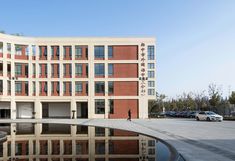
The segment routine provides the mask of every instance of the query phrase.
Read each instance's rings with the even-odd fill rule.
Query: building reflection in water
[[[65,161],[143,161],[156,161],[156,145],[157,141],[153,138],[152,138],[132,132],[114,129],[103,128],[72,125],[52,124],[42,124],[20,123],[18,124],[0,124],[0,131],[5,131],[8,133],[8,137],[7,141],[0,145],[0,160],[3,161]]]

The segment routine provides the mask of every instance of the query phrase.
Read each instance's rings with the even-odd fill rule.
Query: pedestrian
[[[131,110],[129,108],[128,113],[128,119],[127,120],[131,121]]]

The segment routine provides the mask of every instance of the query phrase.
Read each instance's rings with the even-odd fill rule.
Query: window
[[[34,45],[32,45],[32,56],[36,56],[36,46]]]
[[[155,140],[148,140],[148,146],[150,147],[154,147],[155,145]]]
[[[15,67],[15,75],[17,76],[22,75],[22,64],[16,64]]]
[[[15,67],[15,74],[16,76],[21,75],[22,75],[22,65],[20,64],[16,64]]]
[[[105,72],[104,74],[105,71],[104,66],[104,64],[100,63],[99,64],[95,64],[95,76],[104,76]]]
[[[9,43],[7,43],[7,52],[10,53],[11,53],[11,44]]]
[[[78,93],[82,93],[83,89],[82,91],[82,82],[75,82],[75,92]]]
[[[43,56],[47,57],[47,46],[39,46],[39,56],[41,57],[45,57]]]
[[[22,91],[22,83],[20,82],[16,82],[15,85],[15,92],[17,93],[21,93]]]
[[[103,82],[95,82],[95,93],[103,93],[104,95],[105,87],[105,83]]]
[[[35,62],[32,67],[33,71],[33,72],[34,77],[36,75],[36,71]]]
[[[113,94],[114,90],[114,86],[112,85],[115,83],[111,82],[108,82],[108,92],[109,94]]]
[[[155,59],[154,56],[154,46],[148,46],[148,60],[154,60]]]
[[[0,80],[0,93],[4,92],[3,91],[3,80]]]
[[[113,58],[113,46],[108,46],[108,58]]]
[[[105,112],[105,100],[103,99],[96,99],[95,102],[95,114],[104,114]]]
[[[155,75],[154,71],[148,71],[148,77],[150,78],[154,78],[155,76]]]
[[[155,149],[153,148],[149,148],[148,151],[149,156],[150,155],[154,155],[155,153]]]
[[[15,48],[15,55],[22,55],[22,46],[21,45],[17,45],[16,43]]]
[[[100,141],[96,141],[95,144],[95,154],[105,154],[105,141],[103,140],[98,140]]]
[[[148,89],[148,95],[155,95],[155,89]]]
[[[37,93],[36,92],[36,84],[34,80],[33,85],[33,94]]]
[[[8,94],[11,94],[11,81],[7,81],[7,84]],[[1,84],[0,87],[0,93],[2,89],[2,88]]]
[[[64,46],[64,58],[69,58],[67,57],[71,58],[72,56],[72,50],[71,46]]]
[[[56,58],[56,56],[58,60],[59,56],[59,46],[51,46],[51,56],[52,58]]]
[[[155,81],[148,81],[148,87],[155,87]]]
[[[104,58],[104,46],[95,46],[94,49],[95,49],[94,54],[95,52],[95,58]]]
[[[154,65],[156,64],[153,63],[148,63],[148,69],[154,69],[156,67]]]
[[[95,127],[95,136],[105,136],[105,128],[101,127]]]
[[[114,114],[114,100],[113,99],[109,99],[109,114]]]
[[[82,58],[82,47],[80,46],[75,46],[75,58]]]
[[[111,76],[113,75],[114,71],[113,64],[108,64],[108,75]]]
[[[78,76],[82,76],[82,64],[75,64],[75,75]]]

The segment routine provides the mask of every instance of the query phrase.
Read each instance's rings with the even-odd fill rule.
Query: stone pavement
[[[144,134],[158,138],[163,140],[174,146],[178,152],[182,154],[184,158],[188,161],[235,161],[235,122],[231,121],[215,122],[196,121],[193,119],[137,119],[129,121],[122,119],[57,119],[18,119],[14,120],[0,120],[0,123],[24,122],[47,123],[75,124],[84,125],[106,127],[120,129],[132,131]]]

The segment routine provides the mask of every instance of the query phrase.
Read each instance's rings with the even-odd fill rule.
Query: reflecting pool
[[[15,124],[0,124],[0,131],[4,131],[8,134],[6,142],[0,144],[0,160],[3,161],[167,161],[171,160],[172,156],[171,150],[162,142],[154,138],[132,132],[122,130],[96,127],[91,127],[75,125],[55,124],[43,124],[21,123]]]

